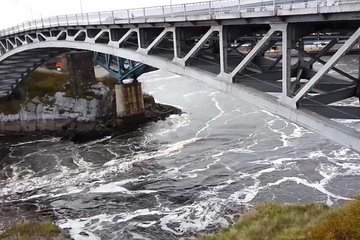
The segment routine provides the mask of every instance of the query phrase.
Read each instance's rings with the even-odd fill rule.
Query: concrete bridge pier
[[[70,88],[71,92],[74,97],[80,97],[84,95],[91,85],[96,83],[95,72],[94,73],[93,53],[88,51],[84,51],[82,52],[71,52],[67,53],[65,58],[66,64],[66,71],[68,72],[70,83]],[[144,115],[145,111],[141,83],[135,80],[131,83],[127,83],[121,84],[115,86],[116,114],[118,118],[124,118]]]
[[[88,51],[84,51],[82,52],[70,52],[66,54],[66,69],[69,75],[70,87],[71,92],[74,97],[79,97],[85,94],[91,85],[96,83],[93,60],[93,53]]]
[[[141,83],[137,81],[133,81],[132,83],[117,85],[115,86],[116,108],[116,113],[118,118],[123,118],[139,116],[144,115],[145,113],[144,103]]]

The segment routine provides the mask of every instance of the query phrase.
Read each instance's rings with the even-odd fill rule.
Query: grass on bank
[[[61,229],[57,227],[54,223],[50,222],[38,222],[30,221],[24,223],[18,224],[5,231],[4,233],[0,234],[0,240],[56,240],[63,240],[67,239],[63,236]]]
[[[19,83],[15,92],[18,93],[16,98],[9,99],[7,98],[0,99],[0,113],[9,114],[15,114],[19,112],[22,104],[24,104],[26,100],[32,99],[36,97],[42,98],[46,96],[54,96],[58,92],[66,92],[66,96],[72,97],[70,89],[65,88],[69,83],[69,78],[67,74],[59,73],[55,72],[51,72],[33,71],[29,76]],[[98,79],[98,81],[109,87],[110,89],[114,89],[117,82],[116,79],[110,76],[106,76]],[[80,97],[90,100],[99,97],[90,91]]]
[[[47,95],[52,96],[57,92],[64,91],[64,87],[68,81],[68,76],[64,74],[56,73],[45,72],[35,71],[22,81],[20,82],[15,91],[18,93],[18,97],[12,99],[4,98],[0,100],[0,113],[9,114],[15,114],[19,112],[22,104],[28,99],[32,99],[35,97],[41,98]]]
[[[355,240],[360,239],[360,199],[358,198],[343,207],[337,208],[330,208],[324,205],[315,204],[307,205],[292,205],[264,204],[257,207],[252,211],[245,215],[242,220],[233,226],[222,230],[217,234],[213,236],[206,236],[199,238],[202,240]]]
[[[25,79],[19,84],[19,88],[25,89],[28,95],[28,99],[31,99],[35,97],[43,97],[47,95],[53,96],[56,92],[60,92],[65,90],[65,86],[68,81],[68,75],[60,73],[43,72],[39,71],[34,71]]]

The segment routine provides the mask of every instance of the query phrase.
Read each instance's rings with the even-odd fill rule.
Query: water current
[[[74,239],[157,239],[161,240],[184,239],[200,234],[213,232],[232,223],[237,216],[253,205],[266,201],[285,203],[306,203],[315,202],[338,205],[360,193],[360,167],[359,154],[314,133],[243,101],[231,97],[200,82],[157,70],[142,77],[144,91],[150,93],[160,102],[176,106],[185,112],[179,116],[172,116],[164,121],[147,124],[130,133],[110,136],[94,141],[78,144],[52,137],[16,137],[0,136],[0,170],[6,171],[10,177],[0,181],[0,194],[6,202],[19,201],[36,204],[40,210],[49,209],[54,210],[57,224],[69,230]]]

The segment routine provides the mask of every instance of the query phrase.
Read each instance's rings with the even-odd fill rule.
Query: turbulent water
[[[3,186],[0,192],[7,202],[20,200],[37,204],[40,209],[54,209],[58,225],[69,230],[74,239],[186,239],[197,234],[210,233],[229,224],[245,209],[259,202],[272,201],[283,203],[299,203],[318,202],[336,205],[360,193],[360,163],[358,154],[305,129],[242,101],[238,100],[198,82],[157,70],[142,77],[144,90],[155,96],[157,101],[177,106],[185,112],[180,116],[173,116],[164,121],[147,124],[130,133],[81,144],[76,144],[49,137],[16,138],[0,137],[0,167],[12,174],[11,178],[0,182]]]

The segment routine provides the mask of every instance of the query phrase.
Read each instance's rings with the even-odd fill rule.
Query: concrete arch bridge
[[[332,119],[349,119],[356,120],[360,118],[360,107],[352,102],[348,106],[345,102],[358,96],[359,77],[335,65],[350,51],[356,52],[360,35],[360,0],[301,0],[297,1],[283,0],[265,1],[235,0],[218,0],[197,3],[103,12],[57,16],[28,22],[0,31],[0,95],[5,96],[11,93],[19,82],[46,60],[70,50],[85,50],[129,60],[146,65],[205,82],[235,97],[242,99],[308,128],[348,147],[360,151],[360,134],[356,129],[345,126]],[[307,52],[304,42],[321,41],[326,44],[315,53]],[[330,52],[336,52],[326,60],[322,57]],[[313,70],[315,62],[321,64],[321,69]],[[274,46],[280,50],[276,53]]]

